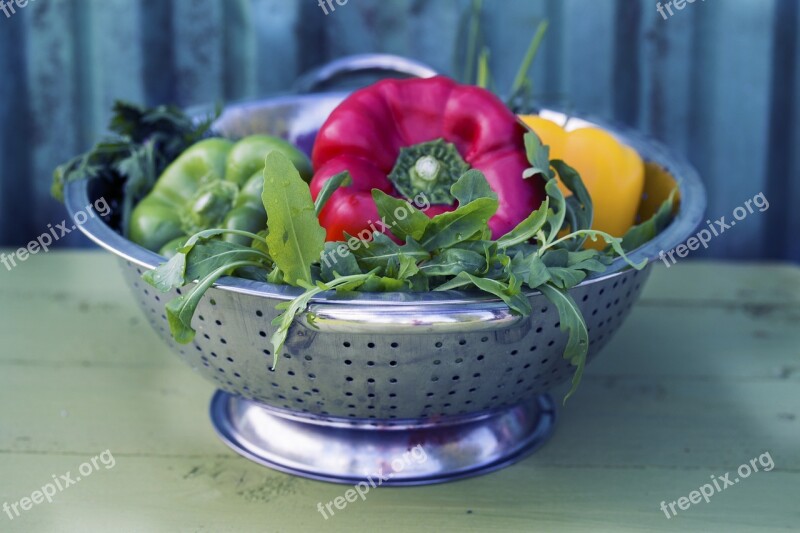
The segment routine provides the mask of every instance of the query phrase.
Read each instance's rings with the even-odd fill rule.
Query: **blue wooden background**
[[[89,146],[103,134],[112,102],[119,97],[149,104],[173,102],[181,105],[255,98],[288,90],[297,75],[332,58],[360,52],[390,52],[418,58],[452,75],[461,55],[455,44],[462,31],[469,0],[349,0],[327,16],[313,0],[35,0],[9,18],[0,16],[0,245],[22,245],[65,217],[63,208],[48,197],[52,167]],[[657,12],[655,0],[484,0],[484,17],[493,71],[499,87],[508,86],[537,22],[547,17],[552,25],[534,69],[536,91],[543,99],[640,128],[686,155],[701,172],[710,194],[709,217],[727,216],[746,200],[763,191],[770,203],[769,211],[749,216],[725,237],[713,241],[706,255],[741,259],[780,258],[800,259],[800,150],[800,41],[798,0],[696,0],[665,21]],[[72,235],[65,244],[82,242]]]

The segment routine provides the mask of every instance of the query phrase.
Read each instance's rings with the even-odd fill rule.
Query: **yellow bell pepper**
[[[590,127],[582,128],[568,132],[553,121],[534,115],[523,115],[520,119],[539,136],[543,144],[550,146],[550,159],[561,159],[578,171],[593,201],[594,213],[592,228],[620,237],[634,224],[644,188],[645,168],[642,160],[635,150],[622,144],[606,131]],[[592,243],[589,239],[586,244],[594,248],[605,246],[603,242]],[[565,195],[571,194],[559,181],[559,186]]]

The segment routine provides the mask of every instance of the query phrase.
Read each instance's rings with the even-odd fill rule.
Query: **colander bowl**
[[[435,483],[491,471],[520,459],[543,443],[554,427],[555,407],[547,392],[572,376],[575,369],[563,357],[567,335],[560,330],[557,309],[537,290],[528,294],[534,313],[524,318],[513,314],[500,300],[465,292],[360,294],[352,297],[326,293],[313,300],[307,311],[297,319],[272,371],[271,321],[280,313],[275,306],[300,294],[299,289],[230,277],[220,279],[201,301],[192,323],[198,334],[190,345],[178,345],[170,336],[163,305],[182,291],[161,294],[141,280],[142,273],[159,265],[164,259],[124,238],[118,230],[114,212],[107,220],[91,219],[79,227],[89,238],[115,255],[134,296],[156,333],[192,368],[219,388],[211,402],[211,419],[220,437],[238,453],[272,468],[311,478],[352,484],[383,471],[382,485],[405,485]],[[696,173],[685,161],[636,132],[544,110],[540,113],[574,128],[590,123],[604,128],[638,151],[648,163],[646,194],[641,216],[649,216],[673,183],[680,188],[681,205],[674,221],[657,237],[631,254],[634,260],[655,259],[687,238],[702,220],[706,196]],[[288,96],[230,106],[214,126],[220,134],[234,138],[254,133],[278,134],[309,151],[317,129],[346,92]],[[586,319],[590,337],[589,362],[593,360],[625,320],[649,276],[650,266],[641,271],[629,270],[622,261],[615,261],[604,274],[587,280],[569,291]],[[76,181],[66,186],[66,204],[71,216],[101,196],[113,206],[122,192],[107,181]],[[424,450],[425,461],[402,461],[417,446]]]

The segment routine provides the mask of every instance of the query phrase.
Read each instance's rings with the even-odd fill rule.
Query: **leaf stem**
[[[538,25],[536,33],[532,39],[520,68],[517,73],[509,94],[509,98],[513,98],[523,87],[528,77],[528,73],[531,67],[532,63],[536,56],[539,48],[549,26],[549,21],[545,20]]]

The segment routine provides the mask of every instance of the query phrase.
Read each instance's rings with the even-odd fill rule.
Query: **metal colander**
[[[315,302],[292,329],[274,371],[272,367],[271,320],[281,313],[274,308],[283,299],[270,295],[212,288],[199,306],[193,323],[198,333],[190,345],[177,345],[170,335],[164,314],[164,303],[179,293],[159,294],[141,280],[142,267],[128,260],[122,262],[124,275],[154,329],[192,368],[223,390],[267,405],[320,417],[392,420],[452,416],[510,406],[542,393],[572,377],[575,369],[563,356],[567,336],[560,330],[557,310],[540,294],[530,296],[535,314],[524,318],[515,316],[501,303],[470,298],[418,301],[405,294],[405,301]],[[649,268],[642,271],[625,271],[603,280],[578,286],[572,293],[586,319],[590,337],[590,358],[594,357],[624,321],[648,276]]]
[[[212,419],[222,438],[242,455],[279,469],[314,478],[344,482],[356,482],[414,444],[424,444],[433,461],[407,468],[385,484],[408,484],[438,482],[495,469],[515,461],[539,445],[552,428],[553,406],[545,392],[573,376],[574,368],[563,357],[567,335],[559,329],[558,312],[541,293],[531,292],[532,316],[517,317],[499,300],[464,292],[401,294],[320,295],[292,327],[276,369],[272,370],[271,322],[279,313],[274,306],[301,293],[299,289],[233,278],[222,278],[204,297],[192,322],[198,334],[190,345],[178,345],[169,334],[163,304],[180,293],[160,294],[141,280],[141,273],[158,265],[163,259],[127,240],[103,220],[91,219],[81,228],[90,238],[119,257],[124,276],[155,331],[196,371],[214,383],[220,391],[212,403]],[[309,151],[317,129],[346,93],[291,96],[231,106],[215,125],[218,131],[233,138],[257,132],[281,135]],[[641,291],[651,268],[633,272],[618,260],[600,277],[585,281],[569,292],[579,305],[589,327],[591,362],[622,324]],[[632,254],[633,260],[652,259],[685,239],[702,219],[706,196],[692,167],[647,139],[627,130],[603,126],[635,149],[655,168],[665,169],[681,190],[681,209],[675,221],[655,239]],[[71,182],[66,189],[67,207],[72,215],[97,197],[112,198],[120,196],[107,182]],[[429,74],[421,65],[379,55],[372,63],[361,56],[359,62],[419,75]],[[666,172],[647,178],[650,205],[659,193]],[[575,128],[587,123],[550,110],[542,113]]]

